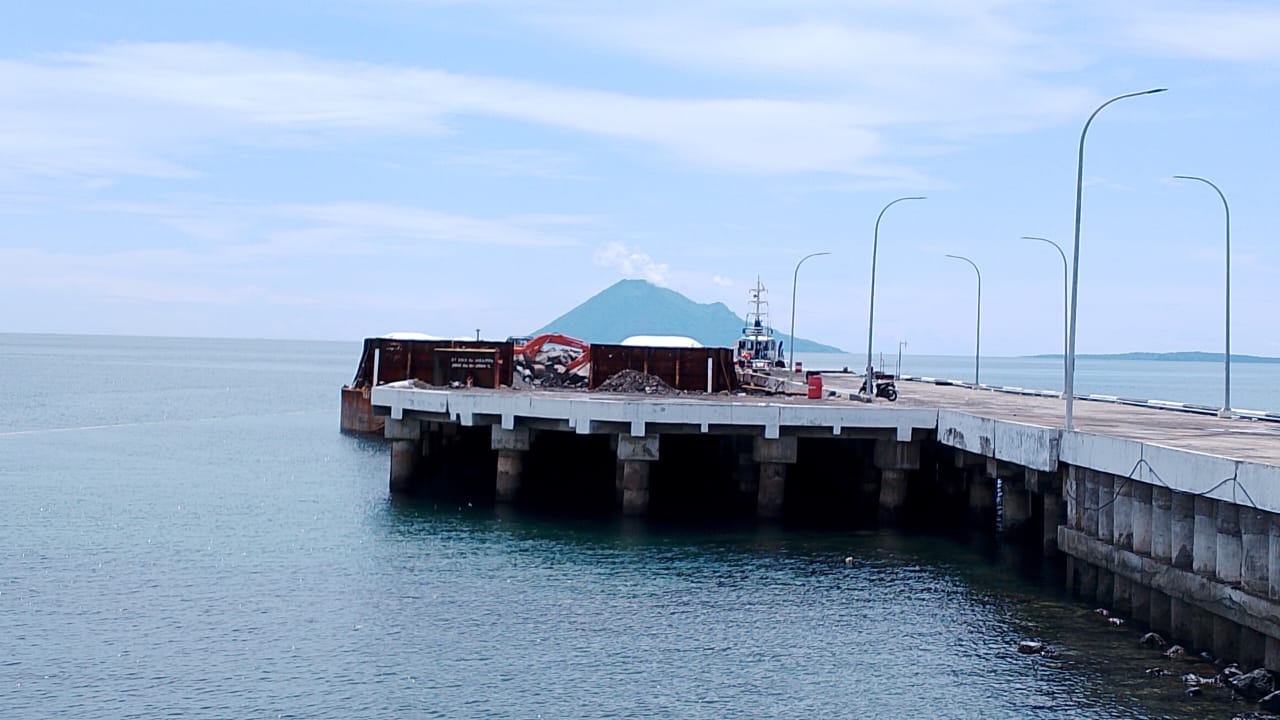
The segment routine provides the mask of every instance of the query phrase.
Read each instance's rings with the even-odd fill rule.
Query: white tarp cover
[[[702,344],[691,338],[682,336],[636,335],[623,339],[620,345],[631,346],[663,347],[684,348],[702,348]]]

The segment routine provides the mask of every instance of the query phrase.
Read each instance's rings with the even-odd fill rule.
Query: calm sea
[[[1243,708],[1219,692],[1188,701],[1178,680],[1144,674],[1162,658],[1137,644],[1139,629],[1107,627],[1086,606],[1059,593],[1055,573],[979,543],[888,533],[794,531],[769,527],[698,527],[552,517],[388,498],[386,446],[337,433],[338,387],[353,375],[359,344],[0,335],[0,718],[863,718],[1067,718],[1226,717]],[[1017,641],[1041,637],[1060,650],[1052,660],[1017,655]],[[1209,669],[1178,663],[1175,672]]]

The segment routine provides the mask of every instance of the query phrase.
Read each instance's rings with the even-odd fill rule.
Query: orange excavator
[[[579,339],[555,333],[550,333],[534,337],[522,344],[515,344],[514,349],[515,354],[524,357],[526,361],[532,363],[545,345],[558,345],[583,351],[581,355],[566,365],[566,372],[571,372],[591,362],[589,343]]]

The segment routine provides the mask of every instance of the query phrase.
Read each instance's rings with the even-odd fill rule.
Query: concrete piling
[[[1098,473],[1097,505],[1098,521],[1098,531],[1097,538],[1110,545],[1114,539],[1113,533],[1114,525],[1114,495],[1115,477],[1107,473]]]
[[[523,453],[529,449],[531,437],[529,429],[525,427],[505,429],[498,425],[493,425],[491,431],[491,449],[498,451],[495,491],[495,500],[500,503],[514,502],[518,495],[522,481],[523,467]]]
[[[1173,637],[1172,611],[1171,606],[1172,602],[1170,596],[1158,590],[1151,590],[1149,598],[1149,608],[1147,620],[1148,624],[1152,629],[1169,637]]]
[[[1163,487],[1152,487],[1151,492],[1151,557],[1157,561],[1166,564],[1172,564],[1171,536],[1172,534],[1171,521],[1172,491]]]
[[[1270,580],[1269,556],[1270,546],[1268,513],[1250,507],[1239,509],[1239,518],[1242,546],[1241,580],[1246,590],[1261,597],[1268,597]]]
[[[1228,584],[1239,584],[1241,580],[1242,554],[1242,541],[1239,520],[1239,506],[1229,502],[1215,501],[1216,554],[1215,573],[1219,581]]]
[[[1132,549],[1137,555],[1152,556],[1153,536],[1153,489],[1151,485],[1139,482],[1133,484],[1130,494],[1130,511],[1133,531],[1132,540]]]
[[[391,441],[391,456],[389,486],[391,493],[408,493],[416,489],[416,475],[422,452],[422,427],[419,421],[388,419],[384,423],[384,437]]]
[[[1042,495],[1043,521],[1041,542],[1042,552],[1049,557],[1058,551],[1057,528],[1065,522],[1066,507],[1062,497],[1054,489]]]
[[[880,471],[880,480],[878,496],[879,514],[881,521],[892,524],[899,521],[908,496],[908,471],[920,468],[921,444],[918,442],[903,442],[887,439],[876,440],[873,452],[873,463]]]
[[[1114,481],[1112,513],[1113,511],[1112,538],[1112,544],[1122,549],[1132,550],[1134,529],[1132,506],[1134,481],[1127,478],[1117,478]]]
[[[754,440],[752,455],[753,459],[759,466],[759,479],[757,499],[757,516],[763,519],[774,519],[781,516],[784,503],[787,466],[796,462],[797,456],[797,439],[793,437],[784,437],[773,439],[758,437]]]
[[[1083,506],[1080,512],[1083,522],[1081,532],[1090,537],[1100,537],[1099,516],[1098,512],[1100,491],[1099,486],[1099,475],[1096,471],[1088,470],[1082,470],[1084,490],[1082,498]]]
[[[988,477],[985,466],[972,466],[968,472],[968,503],[970,520],[973,527],[984,532],[994,531],[996,512],[996,481],[994,477]]]
[[[1022,481],[1009,479],[1000,481],[1001,517],[1001,530],[1007,534],[1014,534],[1023,529],[1031,517],[1031,499],[1030,494]]]
[[[1268,566],[1272,569],[1269,573],[1268,582],[1268,597],[1273,600],[1280,600],[1280,515],[1267,513],[1269,543]]]
[[[1198,574],[1212,577],[1216,577],[1217,549],[1217,527],[1216,500],[1203,496],[1194,496],[1194,545],[1192,555],[1192,570]]]
[[[659,459],[659,435],[634,436],[622,433],[617,440],[617,459],[622,462],[622,514],[626,516],[639,516],[647,514],[650,497],[650,465]]]
[[[1170,543],[1172,558],[1171,562],[1175,568],[1192,571],[1194,554],[1195,526],[1194,496],[1180,492],[1171,492]]]
[[[1212,615],[1212,631],[1213,635],[1212,652],[1216,657],[1223,658],[1238,659],[1240,655],[1240,647],[1241,627],[1230,620],[1216,615]]]
[[[1239,627],[1239,642],[1237,654],[1232,656],[1242,668],[1255,668],[1264,666],[1266,659],[1266,636],[1248,627]]]

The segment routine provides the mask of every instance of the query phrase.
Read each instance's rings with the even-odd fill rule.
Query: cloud
[[[712,278],[712,282],[719,287],[731,287],[733,283],[732,279],[718,275],[714,275]]]
[[[659,285],[666,284],[670,271],[668,264],[655,262],[648,254],[616,241],[609,243],[594,255],[595,265],[616,270],[629,277],[637,277]]]
[[[1250,6],[1237,3],[1192,4],[1163,1],[1119,5],[1117,10],[1125,19],[1123,26],[1129,39],[1152,51],[1165,55],[1243,63],[1280,61],[1280,9],[1271,4]]]
[[[498,119],[626,142],[638,151],[653,148],[683,162],[715,170],[754,173],[826,173],[879,176],[909,172],[887,160],[893,149],[885,134],[895,125],[936,140],[966,133],[1017,129],[1073,111],[1093,97],[1083,90],[1038,81],[1031,72],[1055,55],[1040,36],[1020,30],[985,4],[956,29],[940,18],[915,28],[929,13],[895,11],[864,21],[851,10],[810,20],[799,10],[781,18],[747,16],[715,1],[692,11],[672,2],[614,13],[559,15],[544,10],[543,27],[697,72],[746,72],[753,80],[727,96],[716,82],[666,96],[452,72],[418,66],[333,60],[303,54],[212,43],[143,43],[110,45],[91,51],[0,62],[0,165],[24,174],[192,177],[200,155],[222,145],[353,141],[373,134],[446,139],[466,131],[472,118]],[[566,177],[565,158],[545,149],[483,150],[456,156],[452,163],[488,167],[499,173]]]

